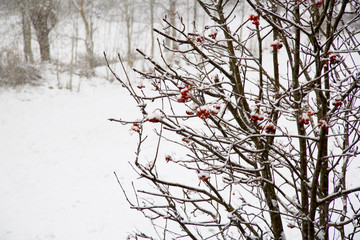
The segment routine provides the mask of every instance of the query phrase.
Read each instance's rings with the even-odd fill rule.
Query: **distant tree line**
[[[164,1],[154,0],[109,0],[105,1],[91,0],[66,0],[62,1],[56,0],[2,0],[0,3],[0,10],[9,14],[19,14],[21,17],[21,26],[24,62],[32,64],[38,55],[33,53],[32,41],[35,35],[39,46],[39,55],[42,62],[51,60],[51,33],[59,22],[71,19],[74,16],[80,19],[81,27],[84,28],[85,36],[77,37],[84,41],[87,63],[87,67],[92,68],[97,65],[94,49],[95,44],[94,37],[95,30],[94,23],[99,19],[107,21],[119,20],[122,25],[121,33],[127,37],[118,40],[126,43],[126,48],[124,51],[126,61],[132,66],[136,59],[134,51],[134,34],[147,34],[150,40],[149,49],[153,55],[157,44],[155,35],[152,30],[156,24],[163,24],[162,19],[166,18],[173,23],[178,12],[186,12],[187,24],[195,26],[193,23],[198,16],[196,8],[197,5],[195,0],[183,0],[179,1],[171,0]],[[141,21],[146,29],[135,29],[135,25]],[[70,35],[73,33],[66,33]]]

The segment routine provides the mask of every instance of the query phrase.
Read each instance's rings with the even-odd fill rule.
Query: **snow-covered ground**
[[[14,89],[0,89],[0,239],[5,240],[81,239],[92,240],[107,239],[123,239],[137,226],[141,225],[139,215],[136,211],[130,209],[124,198],[113,173],[115,170],[121,181],[132,178],[133,172],[127,162],[133,159],[137,138],[129,135],[127,128],[108,121],[109,117],[116,117],[133,112],[133,101],[117,82],[111,83],[100,77],[82,81],[80,92],[58,89],[56,85],[55,76],[49,73],[43,80],[43,87],[25,87]]]

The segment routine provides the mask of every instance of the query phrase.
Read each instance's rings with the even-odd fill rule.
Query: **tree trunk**
[[[49,38],[48,34],[37,34],[38,41],[40,50],[41,61],[43,62],[45,61],[49,61],[51,60],[50,53],[50,47]]]
[[[150,16],[151,32],[151,56],[154,56],[154,50],[155,46],[154,41],[154,29],[153,31],[154,27],[154,0],[150,0]]]
[[[22,28],[23,32],[24,48],[24,53],[25,61],[28,63],[33,63],[34,61],[31,45],[31,21],[29,15],[28,6],[28,2],[26,1],[20,3],[21,12],[22,16]]]
[[[37,38],[39,44],[41,59],[41,61],[47,61],[51,60],[50,51],[49,34],[51,30],[55,25],[57,21],[56,16],[54,12],[53,5],[51,0],[35,0],[30,3],[31,4],[29,9],[30,17],[36,32]]]
[[[176,24],[176,1],[174,0],[170,0],[170,6],[169,10],[170,20],[171,25],[175,26]],[[178,50],[178,44],[174,41],[172,41],[172,48],[176,50],[177,48]],[[170,34],[174,37],[176,37],[177,32],[175,28],[172,28],[172,33]]]
[[[194,0],[193,15],[193,29],[194,27],[193,31],[197,30],[196,29],[197,12],[197,0]]]
[[[86,36],[85,37],[85,45],[87,57],[87,61],[90,68],[94,68],[96,64],[94,55],[93,30],[93,26],[91,20],[91,16],[89,17],[86,16],[86,12],[84,4],[84,0],[81,0],[79,4],[74,0],[72,0],[72,2],[76,9],[79,13],[83,22]]]

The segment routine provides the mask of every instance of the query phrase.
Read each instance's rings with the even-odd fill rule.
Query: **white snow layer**
[[[134,224],[139,225],[138,219],[145,222],[136,211],[130,210],[112,172],[116,171],[121,181],[126,185],[124,178],[131,179],[133,172],[127,162],[133,160],[137,137],[130,137],[128,129],[106,120],[111,117],[130,116],[136,112],[131,104],[132,100],[118,84],[112,84],[96,77],[90,81],[97,81],[96,87],[90,85],[90,82],[83,82],[79,93],[45,86],[34,88],[25,87],[20,89],[0,89],[0,214],[0,239],[7,240],[78,239],[76,240],[125,239],[128,233],[135,229]]]

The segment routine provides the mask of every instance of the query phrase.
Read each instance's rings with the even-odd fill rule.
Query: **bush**
[[[2,50],[0,57],[0,86],[10,86],[14,87],[16,86],[28,84],[33,85],[37,85],[38,81],[41,77],[39,70],[32,65],[25,63],[21,58],[20,54],[8,49],[4,49],[6,50]]]

